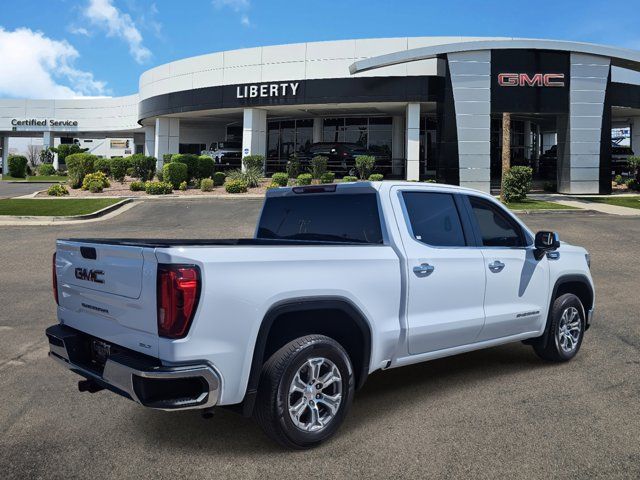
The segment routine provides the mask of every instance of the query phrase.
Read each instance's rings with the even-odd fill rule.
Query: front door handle
[[[495,273],[499,273],[500,272],[504,269],[505,265],[505,264],[497,260],[488,265],[489,268],[491,272]]]
[[[434,271],[435,267],[427,263],[422,263],[421,265],[413,267],[413,272],[418,276],[429,276]]]

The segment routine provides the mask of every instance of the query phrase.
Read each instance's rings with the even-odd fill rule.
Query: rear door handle
[[[418,276],[429,276],[434,271],[435,267],[427,263],[422,263],[421,265],[413,267],[413,272]]]
[[[497,260],[488,265],[489,268],[491,272],[495,273],[499,273],[500,272],[504,269],[505,265],[505,264]]]

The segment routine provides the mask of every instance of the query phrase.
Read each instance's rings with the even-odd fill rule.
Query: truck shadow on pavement
[[[343,426],[331,443],[339,440],[346,430],[353,432],[361,429],[376,430],[375,423],[383,421],[385,416],[400,414],[418,404],[424,404],[426,425],[430,424],[428,408],[434,398],[461,393],[469,386],[485,383],[488,394],[495,393],[495,381],[503,377],[513,385],[512,377],[534,370],[552,368],[551,364],[545,363],[536,357],[530,347],[518,344],[512,344],[464,354],[391,370],[373,373],[368,379],[364,387],[356,393],[353,405]],[[219,407],[212,419],[205,419],[196,411],[168,413],[136,408],[135,415],[128,420],[137,424],[136,429],[150,441],[172,449],[182,449],[186,452],[201,451],[208,454],[241,453],[265,453],[284,452],[281,448],[266,437],[254,421]]]

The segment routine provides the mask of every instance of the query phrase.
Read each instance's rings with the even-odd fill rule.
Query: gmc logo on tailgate
[[[498,76],[498,83],[500,86],[511,87],[517,86],[542,87],[565,87],[565,75],[560,73],[546,73],[548,74],[536,73],[531,76],[526,73],[500,73]]]
[[[100,270],[93,270],[77,267],[79,268],[75,268],[75,277],[80,280],[83,280],[101,284],[103,284],[105,279],[101,278],[104,274],[104,271]]]

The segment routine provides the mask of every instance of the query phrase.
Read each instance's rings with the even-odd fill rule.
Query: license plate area
[[[112,353],[112,348],[110,344],[106,342],[96,339],[92,339],[90,342],[91,363],[96,367],[103,369],[108,358]]]

